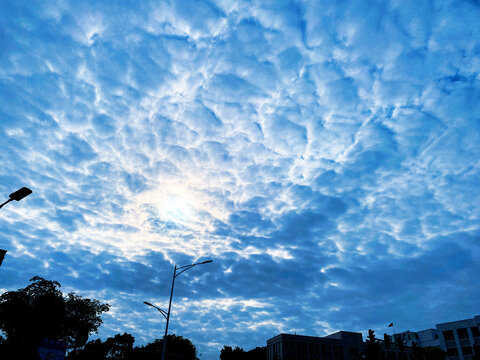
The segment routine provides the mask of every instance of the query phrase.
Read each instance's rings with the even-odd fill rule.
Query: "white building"
[[[435,329],[429,329],[415,332],[407,331],[395,335],[395,339],[401,338],[404,343],[410,347],[414,341],[419,347],[437,347],[448,353],[448,360],[469,360],[473,358],[475,350],[474,345],[480,345],[480,316],[475,316],[474,318],[438,324]]]
[[[474,352],[474,345],[480,345],[480,316],[475,316],[474,318],[444,323],[436,325],[440,341],[440,345],[443,350],[447,352],[449,360],[468,360],[473,358]]]
[[[408,346],[412,346],[414,341],[419,347],[436,347],[441,348],[441,345],[437,329],[428,329],[420,331],[414,332],[410,331],[406,331],[395,335],[395,341],[399,338]]]

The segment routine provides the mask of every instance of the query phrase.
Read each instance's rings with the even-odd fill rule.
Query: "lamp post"
[[[13,200],[18,201],[31,194],[32,192],[32,190],[26,187],[23,187],[18,190],[14,192],[9,195],[9,199],[0,205],[0,209],[1,208],[8,203]]]
[[[0,249],[0,266],[2,263],[4,258],[7,251],[2,249]]]
[[[18,201],[22,199],[32,193],[32,190],[26,187],[23,187],[18,190],[14,192],[9,195],[9,199],[0,205],[0,209],[5,205],[11,201],[13,200]],[[4,258],[7,251],[2,249],[0,249],[0,266],[2,263]]]
[[[172,283],[169,304],[168,311],[166,312],[158,307],[148,302],[144,301],[143,303],[156,309],[163,315],[166,320],[165,334],[163,338],[162,355],[161,360],[165,360],[166,345],[168,329],[169,321],[170,317],[172,300],[175,280],[179,275],[195,266],[210,263],[214,260],[208,260],[198,263],[196,263],[179,267],[175,264],[174,272],[172,280]]]

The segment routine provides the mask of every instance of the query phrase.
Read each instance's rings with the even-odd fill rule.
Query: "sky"
[[[323,336],[339,330],[365,332],[372,328],[381,336],[394,321],[396,331],[428,329],[438,323],[468,318],[480,314],[480,55],[480,4],[477,0],[435,1],[265,1],[20,1],[0,0],[0,198],[26,185],[34,194],[0,209],[0,247],[8,251],[0,270],[0,293],[25,287],[34,275],[61,282],[62,290],[111,304],[95,339],[127,332],[135,337],[137,346],[163,336],[165,320],[156,310],[143,304],[145,300],[167,310],[174,267],[211,259],[213,263],[194,267],[176,278],[169,332],[191,338],[203,360],[216,360],[223,345],[253,349],[280,332]]]

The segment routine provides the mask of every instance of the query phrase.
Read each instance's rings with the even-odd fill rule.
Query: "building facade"
[[[450,360],[469,360],[473,358],[474,354],[474,345],[480,346],[480,316],[475,316],[474,318],[438,324],[435,326],[438,333],[441,348],[447,352],[448,358]]]
[[[394,336],[396,343],[399,340],[403,341],[407,346],[413,346],[413,341],[417,345],[421,347],[436,347],[441,348],[441,345],[437,329],[425,329],[427,330],[417,331],[418,332],[407,331],[399,333]]]
[[[289,334],[280,334],[267,340],[267,360],[350,360],[350,357],[346,356],[345,350],[341,340],[332,338],[315,337]]]
[[[365,350],[366,345],[363,341],[361,333],[341,331],[324,337],[317,337],[288,334],[279,334],[272,338],[267,340],[267,360],[360,360]],[[390,360],[413,360],[413,349],[407,346],[401,348],[394,344],[387,346],[379,339],[378,344],[381,359]]]
[[[474,358],[476,345],[478,347],[476,352],[480,352],[480,315],[473,318],[437,324],[435,329],[428,329],[415,332],[407,331],[394,335],[395,343],[400,339],[410,347],[414,341],[419,347],[435,347],[439,348],[447,353],[448,360],[470,360]]]

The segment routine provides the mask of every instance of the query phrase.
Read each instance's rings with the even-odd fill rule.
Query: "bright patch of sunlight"
[[[191,203],[188,198],[178,194],[169,194],[159,201],[159,205],[160,215],[162,219],[175,222],[182,222],[191,219],[195,212],[193,207]]]
[[[147,206],[156,213],[153,214],[149,213],[163,221],[178,223],[187,223],[194,222],[197,214],[196,209],[202,208],[203,202],[201,198],[196,192],[185,187],[163,185],[158,188],[143,194],[137,198],[137,203],[140,208]]]

